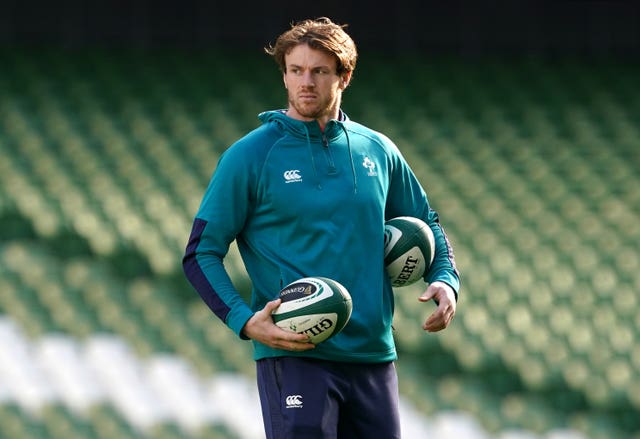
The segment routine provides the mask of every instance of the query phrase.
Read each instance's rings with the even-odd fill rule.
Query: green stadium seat
[[[85,439],[92,438],[91,429],[86,423],[76,416],[72,414],[63,407],[59,405],[50,405],[45,407],[40,411],[39,416],[45,430],[49,433],[50,437],[58,439]]]
[[[0,406],[0,434],[4,437],[14,439],[33,439],[37,438],[48,439],[57,439],[50,435],[39,422],[37,422],[34,416],[24,411],[18,406],[12,403],[2,403]]]

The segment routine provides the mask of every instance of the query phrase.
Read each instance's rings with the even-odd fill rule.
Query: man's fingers
[[[435,332],[444,329],[449,325],[453,318],[454,314],[453,308],[449,306],[441,305],[428,318],[422,328],[430,332]]]
[[[296,351],[302,351],[315,348],[315,345],[309,342],[309,337],[304,334],[300,334],[283,330],[281,331],[281,337],[277,339],[274,343],[278,348],[287,350]]]
[[[271,314],[281,303],[281,299],[277,299],[267,302],[267,303],[263,309],[263,311],[268,312],[266,313]]]

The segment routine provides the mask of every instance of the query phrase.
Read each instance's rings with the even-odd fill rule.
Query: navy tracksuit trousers
[[[298,357],[278,357],[257,360],[257,377],[264,424],[267,439],[400,439],[399,401],[397,375],[394,363],[341,363]]]

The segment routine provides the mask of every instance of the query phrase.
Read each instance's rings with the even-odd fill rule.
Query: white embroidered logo
[[[378,172],[374,171],[376,166],[374,162],[370,160],[368,156],[366,156],[362,164],[364,167],[368,169],[368,171],[367,175],[370,176],[376,176]]]
[[[286,397],[286,408],[301,408],[303,407],[302,396],[300,395],[290,395]]]
[[[299,170],[288,170],[283,173],[284,180],[285,178],[286,183],[299,182],[303,181]]]

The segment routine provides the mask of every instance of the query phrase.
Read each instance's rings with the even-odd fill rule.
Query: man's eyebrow
[[[332,68],[328,65],[318,65],[316,66],[312,66],[311,69],[318,69],[322,68],[331,70],[330,69]],[[287,65],[288,68],[303,68],[302,66],[295,64],[292,63]]]

